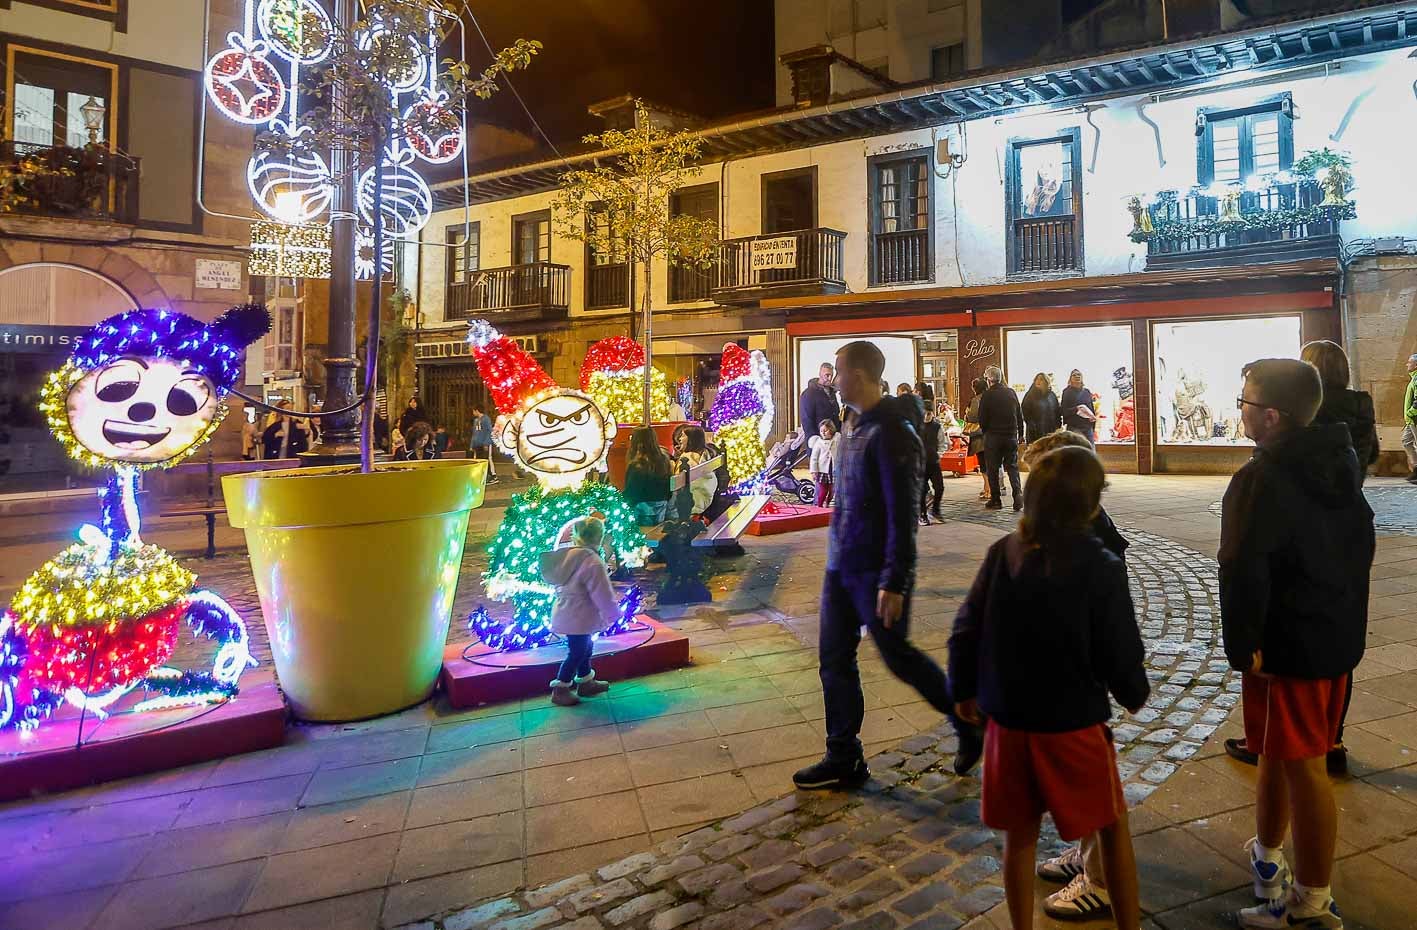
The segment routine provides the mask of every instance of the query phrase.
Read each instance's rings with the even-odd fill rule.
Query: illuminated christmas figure
[[[491,648],[515,650],[539,646],[552,638],[549,623],[555,589],[540,578],[539,555],[552,549],[563,528],[574,519],[597,513],[605,521],[605,544],[623,567],[639,567],[649,552],[632,510],[615,487],[587,479],[603,466],[617,426],[593,397],[583,391],[559,387],[526,352],[483,320],[472,322],[468,338],[474,359],[500,413],[493,438],[538,483],[523,494],[514,495],[489,551],[490,564],[483,581],[491,599],[512,602],[516,611],[511,621],[496,620],[481,606],[469,618],[469,628]],[[621,601],[621,617],[605,634],[610,636],[627,628],[638,611],[641,597],[636,587]]]
[[[724,449],[731,479],[735,488],[752,483],[765,467],[764,442],[771,433],[773,413],[769,368],[765,355],[759,350],[748,350],[734,343],[724,345],[720,371],[720,387],[708,417],[707,428],[714,432],[717,443]]]
[[[615,423],[642,423],[645,355],[643,347],[637,342],[625,336],[613,336],[600,340],[591,346],[582,364],[580,379],[581,390],[593,397]],[[670,402],[666,376],[656,368],[651,373],[651,422],[668,421]]]
[[[55,437],[71,457],[88,466],[115,472],[101,493],[100,526],[82,526],[79,540],[27,578],[0,619],[0,726],[34,729],[65,702],[101,717],[128,692],[141,687],[151,696],[131,707],[135,711],[224,701],[237,692],[237,681],[252,659],[243,620],[217,594],[193,589],[196,578],[159,547],[142,542],[135,494],[139,471],[176,465],[209,440],[228,410],[223,400],[242,374],[242,349],[263,336],[271,323],[263,307],[236,306],[209,325],[171,310],[133,310],[104,320],[81,337],[69,359],[44,383],[40,406]],[[210,672],[186,672],[164,667],[174,651],[184,619],[196,635],[221,643]]]

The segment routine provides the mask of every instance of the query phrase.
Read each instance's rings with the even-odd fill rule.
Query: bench
[[[705,531],[693,540],[693,546],[706,548],[711,547],[721,547],[728,548],[737,547],[737,542],[770,499],[770,495],[745,495],[731,505],[711,523]]]
[[[205,518],[207,529],[207,543],[204,558],[213,559],[215,555],[215,529],[217,516],[226,514],[227,510],[224,506],[209,504],[208,506],[188,509],[164,511],[158,515],[163,518],[193,517],[200,516]]]

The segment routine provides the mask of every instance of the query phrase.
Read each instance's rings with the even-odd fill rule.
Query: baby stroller
[[[809,458],[810,450],[802,430],[794,430],[772,447],[759,481],[773,493],[791,497],[804,504],[812,504],[815,499],[815,485],[810,479],[794,476],[793,469],[800,466]]]

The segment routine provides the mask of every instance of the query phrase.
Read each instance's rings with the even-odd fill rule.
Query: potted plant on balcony
[[[356,208],[373,226],[372,286],[365,363],[358,465],[337,465],[229,476],[222,481],[231,524],[244,530],[280,684],[298,717],[314,720],[349,720],[377,716],[420,702],[430,694],[441,666],[470,510],[481,503],[486,463],[466,460],[374,464],[372,425],[382,339],[380,285],[386,223],[396,235],[421,227],[432,204],[425,184],[411,167],[418,157],[435,163],[455,156],[463,144],[462,106],[470,96],[485,98],[495,91],[498,74],[527,66],[540,45],[523,39],[496,55],[488,69],[476,74],[463,62],[449,63],[440,81],[427,81],[446,33],[459,19],[450,0],[366,0],[357,19],[350,0],[342,0],[333,22],[318,4],[302,2],[293,7],[261,4],[256,11],[274,18],[260,26],[291,60],[322,63],[301,95],[312,102],[297,127],[282,125],[262,138],[263,152],[284,165],[347,164],[346,175],[324,179],[325,192],[340,184],[357,191]],[[257,54],[254,45],[235,35],[232,46],[213,59],[233,69]],[[228,95],[217,100],[228,111],[247,102]],[[424,87],[422,100],[410,105],[401,97]],[[355,262],[354,250],[335,250],[342,261]]]

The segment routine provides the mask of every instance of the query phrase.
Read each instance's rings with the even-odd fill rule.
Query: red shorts
[[[1042,733],[1004,728],[991,720],[986,731],[981,819],[992,828],[1005,831],[1024,828],[1036,821],[1046,811],[1051,813],[1061,837],[1067,841],[1080,838],[1115,823],[1126,809],[1110,731],[1102,724],[1062,733]]]
[[[1348,675],[1316,680],[1264,676],[1247,673],[1242,676],[1242,693],[1244,728],[1247,747],[1252,751],[1276,760],[1290,761],[1322,757],[1334,746],[1342,716]]]

